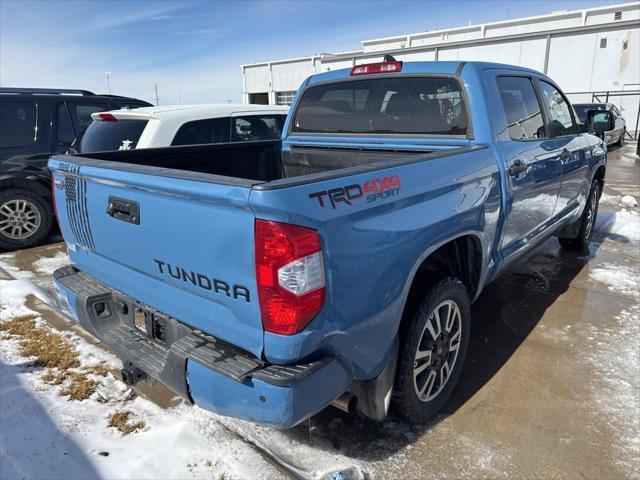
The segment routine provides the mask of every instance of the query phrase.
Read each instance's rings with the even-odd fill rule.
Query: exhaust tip
[[[357,397],[347,391],[330,403],[331,405],[345,412],[350,414],[354,412],[356,408],[357,404]]]

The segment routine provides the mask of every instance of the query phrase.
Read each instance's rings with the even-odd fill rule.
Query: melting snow
[[[69,401],[57,393],[58,388],[45,383],[39,378],[41,370],[18,354],[18,341],[2,334],[0,356],[0,415],[3,421],[0,436],[0,478],[186,478],[217,478],[224,473],[232,478],[261,479],[282,478],[282,474],[263,458],[256,450],[215,420],[216,416],[183,403],[165,410],[140,396],[128,401],[128,388],[110,374],[101,380],[102,384],[89,400]],[[39,295],[40,291],[21,280],[5,281],[0,284],[2,295],[2,318],[31,311],[24,306],[25,297],[30,294]],[[121,363],[115,356],[89,344],[72,332],[63,332],[80,354],[81,363],[86,365],[104,361],[112,368],[121,368]],[[145,431],[124,436],[107,425],[107,415],[122,409],[130,410],[147,424]],[[38,325],[45,326],[44,321],[38,318]]]

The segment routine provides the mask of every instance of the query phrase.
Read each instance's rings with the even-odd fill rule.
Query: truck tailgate
[[[223,184],[153,175],[89,165],[76,166],[70,157],[53,157],[48,164],[53,176],[53,191],[57,208],[58,220],[74,265],[113,288],[141,302],[196,328],[236,345],[258,356],[262,353],[263,331],[255,281],[254,236],[254,215],[249,206],[250,187],[231,184]]]

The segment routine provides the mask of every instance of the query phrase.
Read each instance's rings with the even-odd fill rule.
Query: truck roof
[[[204,118],[225,117],[233,114],[246,112],[251,113],[281,113],[285,114],[290,110],[288,106],[253,105],[241,104],[197,104],[195,105],[176,105],[144,107],[131,110],[124,109],[92,114],[94,120],[99,119],[99,114],[109,113],[120,119],[151,119],[149,118],[168,120],[192,120],[196,118]]]
[[[505,69],[538,74],[542,75],[542,73],[535,70],[524,67],[498,63],[478,61],[423,61],[419,62],[409,61],[403,63],[401,74],[437,74],[452,75],[459,74],[463,69],[473,69],[477,71],[481,71],[489,69]],[[310,84],[318,83],[326,81],[337,80],[350,77],[351,68],[346,68],[317,74],[311,77]],[[376,62],[364,62],[367,63],[378,63]],[[361,77],[366,79],[366,76]]]

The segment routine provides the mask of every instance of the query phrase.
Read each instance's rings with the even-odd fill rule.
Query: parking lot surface
[[[348,464],[358,465],[373,478],[573,478],[640,478],[640,213],[634,202],[640,198],[640,160],[634,155],[635,143],[609,153],[605,193],[601,200],[595,235],[588,254],[563,252],[553,238],[487,288],[473,307],[474,329],[465,368],[450,403],[435,421],[421,426],[410,426],[393,416],[379,424],[329,408],[302,425],[284,432],[216,417],[219,422],[259,448],[267,446],[272,460],[289,466],[277,475],[314,475],[321,460],[325,471]],[[54,243],[42,247],[0,255],[0,264],[11,276],[23,277],[45,289],[50,288],[49,274],[54,266],[65,263],[64,243]],[[146,395],[164,408],[173,408],[171,396],[161,387],[143,389]],[[42,314],[54,328],[70,328],[54,311]]]

